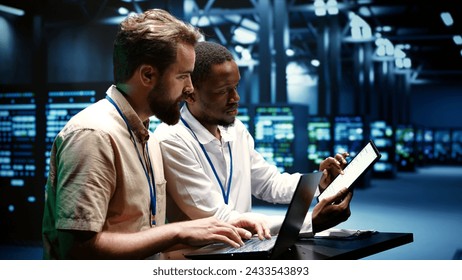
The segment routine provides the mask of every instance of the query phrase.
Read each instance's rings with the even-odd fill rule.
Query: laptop
[[[323,172],[316,172],[314,173],[302,174],[287,210],[286,214],[278,234],[267,240],[260,240],[255,236],[248,240],[246,240],[244,245],[239,248],[234,248],[228,244],[220,243],[210,244],[185,254],[185,257],[191,259],[277,259],[290,248],[294,245],[298,238],[298,236],[313,199]]]

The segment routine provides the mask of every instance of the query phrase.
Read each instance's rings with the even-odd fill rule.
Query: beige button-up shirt
[[[136,232],[150,228],[154,219],[157,225],[165,224],[165,181],[159,144],[148,130],[148,122],[143,123],[122,94],[112,85],[107,92],[125,117],[127,124],[117,109],[108,99],[103,99],[81,111],[71,119],[57,136],[52,147],[50,162],[50,171],[46,187],[46,195],[43,228],[45,258],[56,258],[59,247],[56,230],[68,230],[124,232]],[[151,216],[151,198],[148,178],[152,178],[148,159],[150,159],[155,180],[155,196],[156,206],[155,217]],[[127,123],[128,123],[135,139],[131,138]],[[149,173],[147,177],[145,170]]]

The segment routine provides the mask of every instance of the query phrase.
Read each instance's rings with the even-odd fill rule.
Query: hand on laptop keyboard
[[[261,240],[260,239],[256,237],[246,240],[244,245],[238,248],[233,248],[231,247],[225,252],[230,253],[251,252],[266,251],[270,249],[274,246],[276,239],[274,235],[271,239],[267,239]]]

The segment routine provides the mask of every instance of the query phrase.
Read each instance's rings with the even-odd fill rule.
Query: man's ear
[[[140,80],[143,85],[149,87],[153,88],[151,87],[157,82],[158,78],[158,72],[157,68],[144,64],[145,65],[141,65],[139,70]]]

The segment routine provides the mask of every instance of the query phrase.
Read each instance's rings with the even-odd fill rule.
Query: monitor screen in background
[[[332,146],[331,125],[330,121],[328,117],[316,116],[310,116],[307,127],[308,137],[307,157],[309,161],[309,170],[319,170],[319,164],[326,158],[332,155],[332,151],[331,146]]]
[[[434,134],[433,130],[428,128],[424,128],[423,131],[422,147],[423,159],[424,163],[430,163],[434,162]]]
[[[249,109],[248,107],[243,105],[239,105],[238,112],[238,114],[236,118],[240,120],[245,126],[249,132],[251,131],[250,124],[251,121]]]
[[[394,172],[394,159],[392,155],[394,154],[394,132],[392,127],[383,120],[377,120],[370,123],[370,138],[373,140],[381,154],[382,155],[378,162],[374,165],[373,170],[376,175],[381,174]],[[393,175],[392,173],[388,175]]]
[[[452,132],[451,138],[452,142],[451,155],[451,161],[455,162],[456,163],[462,163],[462,129],[453,129]]]
[[[416,161],[415,154],[415,134],[414,129],[412,125],[398,125],[396,129],[395,137],[396,143],[395,142],[396,156],[396,160],[398,164],[398,169],[404,171],[411,171],[415,170],[415,165]]]
[[[364,142],[364,125],[363,120],[361,116],[336,116],[334,119],[334,147],[333,154],[348,152],[352,158],[361,150]]]
[[[271,164],[276,165],[279,171],[293,172],[300,171],[305,172],[308,167],[306,155],[307,140],[306,133],[308,107],[301,105],[289,105],[285,104],[277,105],[263,105],[254,107],[254,128],[255,149]]]
[[[43,210],[43,193],[44,180],[37,180],[38,173],[43,165],[38,156],[38,151],[41,146],[41,136],[37,128],[37,95],[33,92],[2,92],[0,96],[0,218],[0,240],[7,242],[11,240],[25,240],[40,239],[41,233],[41,218],[40,214]]]
[[[434,132],[434,152],[435,162],[440,163],[448,163],[451,157],[451,133],[450,129],[435,129]]]
[[[96,101],[96,90],[71,90],[67,91],[48,91],[47,101],[45,105],[46,121],[46,133],[45,142],[46,146],[45,155],[45,177],[48,177],[50,156],[52,145],[56,136],[68,121],[72,117]]]
[[[378,148],[385,148],[392,147],[393,145],[393,141],[394,134],[391,125],[389,125],[384,121],[373,121],[370,125],[371,133],[370,131],[371,137]]]
[[[294,155],[292,151],[292,147],[295,136],[294,125],[295,118],[290,107],[257,107],[255,110],[255,148],[269,163],[277,166],[280,171],[284,171],[294,165]]]
[[[10,93],[0,93],[0,175],[3,188],[14,187],[24,187],[28,184],[25,182],[29,180],[33,181],[37,171],[36,154],[36,140],[37,135],[36,118],[37,109],[36,106],[35,94],[31,92],[14,92]]]

